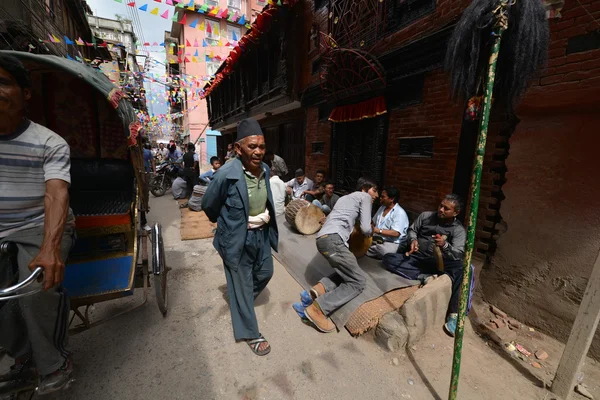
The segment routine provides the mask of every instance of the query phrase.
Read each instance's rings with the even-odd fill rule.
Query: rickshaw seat
[[[131,224],[131,205],[134,199],[134,171],[129,161],[114,159],[83,159],[73,158],[71,162],[71,172],[70,205],[76,217],[76,225],[78,229],[94,228],[104,226],[120,226],[125,227]]]

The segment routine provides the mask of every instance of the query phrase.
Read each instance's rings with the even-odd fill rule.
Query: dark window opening
[[[323,142],[312,142],[311,147],[312,154],[324,154],[325,150],[325,143]]]
[[[317,10],[323,7],[327,4],[327,0],[314,0],[315,8],[315,10]]]
[[[586,34],[577,36],[569,38],[566,51],[566,55],[570,54],[588,51],[600,48],[600,31],[596,31]]]
[[[409,137],[399,138],[400,148],[399,157],[408,157],[431,158],[433,157],[433,153],[434,137],[432,136],[430,137]]]
[[[330,115],[333,109],[333,106],[330,106],[327,105],[319,107],[318,112],[318,120],[321,121],[328,121]]]
[[[423,98],[424,80],[424,74],[413,76],[401,79],[388,86],[385,93],[386,103],[388,109],[399,109],[422,103]]]
[[[388,0],[387,3],[386,24],[384,33],[387,34],[394,32],[433,12],[436,6],[436,0]]]
[[[321,60],[320,58],[316,60],[312,63],[312,75],[317,74],[315,73],[319,72],[321,65]]]

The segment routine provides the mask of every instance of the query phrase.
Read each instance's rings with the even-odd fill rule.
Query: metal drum
[[[356,224],[354,229],[349,239],[349,248],[352,253],[358,258],[359,258],[365,255],[372,244],[372,237],[367,237],[363,235],[360,229],[360,225]]]
[[[287,222],[299,232],[305,235],[315,234],[322,226],[321,222],[325,215],[320,208],[303,199],[294,199],[286,206],[285,217]]]

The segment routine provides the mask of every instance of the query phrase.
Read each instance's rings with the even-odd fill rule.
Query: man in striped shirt
[[[31,97],[31,81],[28,72],[19,60],[0,53],[0,242],[11,242],[17,245],[18,251],[16,258],[17,272],[13,268],[13,258],[0,254],[0,287],[6,287],[18,280],[22,281],[38,266],[44,269],[43,291],[31,296],[0,303],[0,347],[5,348],[15,360],[15,364],[8,373],[0,377],[0,382],[17,379],[30,380],[35,377],[33,370],[39,375],[38,394],[44,394],[61,389],[71,381],[72,367],[66,348],[69,302],[60,284],[64,278],[65,261],[74,239],[74,219],[69,207],[68,189],[70,182],[70,150],[65,140],[50,130],[27,119],[25,115],[26,103]]]

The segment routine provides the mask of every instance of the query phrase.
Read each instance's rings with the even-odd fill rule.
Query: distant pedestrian
[[[254,301],[265,288],[273,274],[273,263],[271,248],[277,251],[278,235],[273,197],[270,184],[270,170],[266,164],[262,162],[265,151],[265,145],[263,133],[258,122],[252,119],[246,119],[239,124],[237,134],[238,140],[235,144],[237,157],[224,165],[214,177],[202,199],[202,207],[211,222],[216,222],[218,227],[213,242],[224,263],[234,335],[237,341],[246,341],[255,354],[261,356],[268,354],[272,348],[259,331],[254,308]]]
[[[313,190],[313,181],[307,178],[306,177],[304,171],[301,169],[297,169],[295,173],[295,178],[291,180],[286,183],[287,187],[287,192],[291,195],[293,199],[305,198],[305,192]]]

